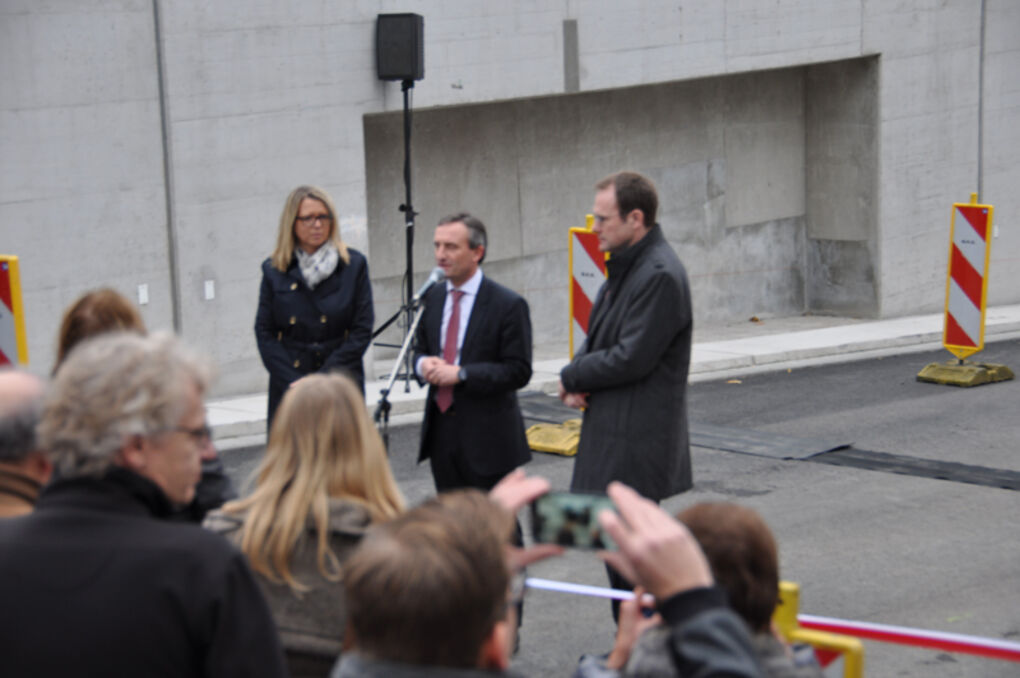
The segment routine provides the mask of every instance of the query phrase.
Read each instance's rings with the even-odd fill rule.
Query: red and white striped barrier
[[[1020,663],[1020,643],[996,639],[952,633],[802,614],[797,614],[796,619],[801,628],[821,631],[864,639],[975,655]],[[633,593],[629,591],[530,577],[525,580],[527,588],[613,599],[626,600],[633,598]]]
[[[977,194],[972,194],[971,203],[955,203],[953,207],[943,342],[944,346],[960,360],[983,349],[988,277],[988,268],[993,206],[977,204]]]
[[[1020,662],[1020,643],[960,634],[864,622],[853,621],[812,615],[800,614],[796,617],[802,627],[812,629],[853,636],[864,639],[977,655],[1016,662]]]
[[[588,323],[595,298],[606,277],[606,255],[598,250],[598,237],[590,229],[592,218],[589,214],[588,219],[589,225],[588,229],[574,228],[569,229],[569,245],[568,249],[570,276],[569,302],[570,306],[570,355],[571,358],[587,337]]]

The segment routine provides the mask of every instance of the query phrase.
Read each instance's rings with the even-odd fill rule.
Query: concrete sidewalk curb
[[[935,349],[941,346],[943,313],[869,322],[849,321],[829,327],[695,343],[692,348],[690,380],[695,382],[724,377],[731,373],[764,372],[809,364],[844,362],[889,354]],[[218,446],[224,449],[257,443],[265,437],[266,394],[257,394],[209,401],[207,405],[208,417]],[[412,381],[407,393],[403,381],[397,381],[390,395],[390,424],[394,426],[420,421],[426,390]],[[1014,335],[1020,336],[1020,304],[986,309],[985,342],[1009,339]],[[535,361],[531,380],[524,390],[556,393],[559,372],[568,360],[564,358]],[[366,402],[371,412],[375,411],[386,379],[366,382]],[[782,319],[770,321],[773,327],[782,325]]]

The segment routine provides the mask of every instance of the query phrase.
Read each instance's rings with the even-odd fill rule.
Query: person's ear
[[[49,458],[43,453],[38,450],[27,455],[26,462],[28,473],[38,480],[43,485],[47,484],[53,472],[53,465]]]
[[[510,650],[512,646],[512,640],[511,635],[515,630],[508,621],[504,619],[495,623],[491,631],[483,642],[479,655],[478,667],[487,670],[505,671],[509,668],[510,660]]]
[[[473,258],[475,263],[479,263],[483,259],[485,251],[485,245],[480,245],[476,248],[472,248]]]
[[[144,436],[138,434],[134,434],[126,437],[124,444],[117,456],[122,464],[127,468],[137,472],[145,468],[147,464],[146,444],[147,442]]]

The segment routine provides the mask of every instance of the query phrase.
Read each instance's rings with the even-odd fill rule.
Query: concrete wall
[[[626,163],[647,171],[666,187],[662,220],[695,279],[695,307],[703,321],[755,312],[831,312],[889,316],[941,309],[950,206],[982,185],[983,199],[994,204],[1001,235],[994,241],[990,295],[994,304],[1019,302],[1020,244],[1015,186],[1020,182],[1018,85],[1020,10],[1012,0],[886,3],[880,0],[668,2],[422,0],[412,9],[425,16],[426,78],[415,86],[415,204],[419,208],[418,271],[429,270],[428,235],[439,212],[462,206],[477,210],[494,228],[490,274],[527,293],[534,308],[548,308],[536,322],[538,339],[560,335],[557,269],[563,262],[561,229],[589,209],[593,179]],[[212,352],[221,370],[219,393],[264,389],[266,379],[251,336],[260,262],[271,249],[282,199],[297,183],[316,182],[332,192],[341,210],[343,237],[368,252],[382,318],[395,309],[397,276],[403,265],[402,192],[392,114],[401,111],[400,83],[380,83],[374,73],[375,14],[409,10],[393,1],[214,3],[189,0],[0,0],[0,250],[21,255],[32,369],[47,372],[61,310],[85,289],[109,284],[137,299],[137,285],[148,284],[150,303],[141,309],[151,327],[172,327],[176,308],[181,334]],[[204,299],[205,281],[214,281],[216,298]],[[631,106],[634,95],[647,96],[648,106]]]
[[[536,342],[564,341],[567,333],[567,230],[584,224],[584,215],[591,210],[594,182],[623,166],[644,172],[657,183],[662,203],[659,222],[689,268],[697,321],[717,321],[763,313],[796,314],[804,310],[804,271],[805,149],[803,69],[785,69],[761,73],[490,104],[429,109],[414,113],[413,166],[429,169],[415,173],[414,205],[418,213],[414,268],[423,276],[433,267],[431,236],[439,217],[465,209],[484,219],[491,233],[485,268],[492,275],[525,294],[531,303]],[[373,254],[376,297],[379,306],[398,307],[405,262],[405,230],[396,206],[403,202],[402,168],[403,164],[402,113],[365,117],[370,250]]]

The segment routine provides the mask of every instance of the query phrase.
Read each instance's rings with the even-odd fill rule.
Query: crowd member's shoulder
[[[192,560],[210,564],[215,562],[226,563],[241,553],[226,537],[224,532],[208,529],[202,525],[166,520],[160,520],[151,530],[151,542],[167,553],[168,559],[179,562]]]

